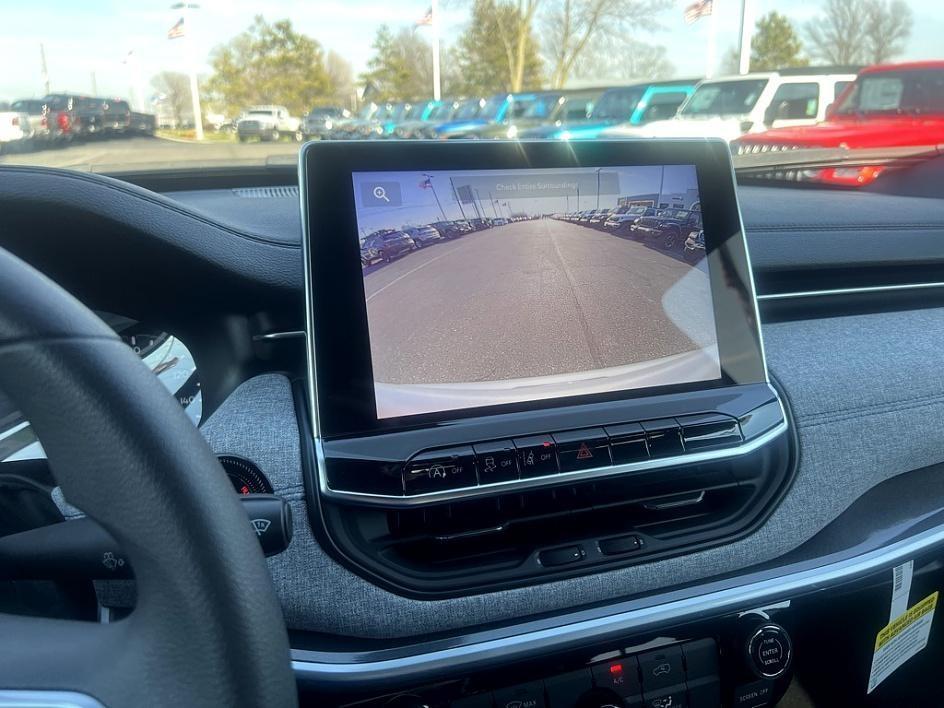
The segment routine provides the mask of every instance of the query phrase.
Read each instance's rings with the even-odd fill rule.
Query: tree
[[[579,65],[581,61],[591,65],[601,56],[612,57],[612,43],[632,43],[632,39],[627,40],[628,34],[642,25],[650,29],[655,28],[654,16],[670,4],[670,0],[554,0],[547,7],[543,17],[545,44],[545,55],[551,67],[551,83],[554,88],[563,88],[573,73],[582,73]],[[619,51],[624,58],[632,58],[626,51]]]
[[[296,115],[303,113],[332,94],[333,89],[325,69],[322,48],[316,40],[294,30],[290,20],[280,20],[270,24],[261,15],[255,17],[249,29],[228,42],[215,48],[211,54],[213,74],[206,84],[207,93],[230,114],[235,114],[254,104],[272,104],[283,105]]]
[[[609,38],[599,49],[583,59],[576,66],[574,72],[576,78],[594,78],[600,80],[630,81],[635,79],[658,80],[670,78],[675,74],[675,67],[668,58],[665,46],[652,45],[632,38],[619,39]]]
[[[775,11],[772,11],[757,21],[751,45],[751,57],[750,70],[755,71],[773,71],[781,68],[807,66],[809,61],[801,56],[802,44],[791,23],[787,17]]]
[[[329,50],[325,58],[325,69],[332,91],[331,102],[342,107],[349,107],[354,93],[354,76],[351,64],[339,54],[333,50]]]
[[[183,125],[185,115],[192,118],[192,103],[189,78],[186,74],[170,71],[163,71],[151,78],[151,84],[161,97],[161,101],[169,108],[177,125]]]
[[[484,95],[541,88],[542,81],[541,62],[538,52],[538,44],[530,29],[530,19],[525,26],[522,21],[521,9],[510,2],[497,2],[493,0],[473,0],[470,20],[455,47],[448,52],[447,66],[452,66],[446,81],[450,92],[456,95]],[[523,44],[519,54],[519,40],[523,37]]]
[[[870,64],[888,61],[903,51],[905,42],[910,35],[913,22],[912,10],[901,0],[827,0],[824,16],[807,23],[806,32],[810,54],[815,58],[834,64]]]
[[[395,35],[387,25],[382,25],[378,30],[373,45],[374,53],[367,63],[368,70],[361,77],[364,82],[372,87],[379,97],[389,100],[414,100],[429,96],[432,92],[432,59],[431,46],[411,29],[401,28]]]

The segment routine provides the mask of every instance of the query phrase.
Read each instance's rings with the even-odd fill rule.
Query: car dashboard
[[[287,548],[267,560],[290,633],[299,689],[338,705],[564,706],[609,704],[614,693],[625,706],[772,705],[797,675],[823,705],[842,703],[845,690],[870,701],[920,695],[909,680],[942,656],[935,643],[866,698],[871,643],[885,622],[894,567],[914,562],[914,598],[921,598],[940,582],[939,553],[944,540],[944,490],[939,420],[944,411],[939,334],[944,328],[944,249],[944,201],[909,196],[742,185],[738,191],[757,295],[770,382],[787,415],[775,480],[751,487],[758,459],[724,468],[736,482],[714,487],[696,484],[651,495],[607,512],[600,501],[620,491],[600,485],[581,506],[568,506],[558,497],[526,501],[542,507],[533,535],[613,519],[600,536],[666,541],[669,552],[547,576],[494,573],[497,580],[466,576],[450,564],[466,548],[465,567],[474,566],[483,546],[442,540],[471,527],[452,524],[454,515],[482,510],[451,507],[445,520],[387,508],[377,511],[326,498],[318,483],[307,387],[304,287],[299,190],[292,173],[270,172],[242,181],[177,176],[142,185],[57,170],[0,167],[0,199],[9,204],[0,245],[32,264],[98,312],[111,313],[116,332],[131,326],[149,350],[172,345],[173,389],[216,454],[247,462],[291,509],[295,532]],[[383,524],[439,529],[419,547],[369,546],[370,534]],[[97,604],[118,616],[134,603],[133,580],[96,580]],[[720,542],[668,544],[700,513],[706,526],[732,525]],[[65,520],[83,516],[55,488],[50,493]],[[400,552],[426,564],[409,578]],[[431,586],[415,580],[435,573],[452,579]],[[559,536],[530,546],[541,550],[567,543]],[[357,553],[379,557],[373,567]],[[234,476],[237,493],[248,479]],[[347,529],[342,540],[328,528]],[[823,623],[835,628],[824,640]]]

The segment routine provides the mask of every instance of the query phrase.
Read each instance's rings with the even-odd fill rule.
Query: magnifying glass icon
[[[381,199],[389,203],[390,201],[387,195],[385,188],[382,186],[376,186],[373,190],[373,195],[377,200]]]

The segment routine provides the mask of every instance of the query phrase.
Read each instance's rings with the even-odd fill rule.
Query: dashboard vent
[[[269,187],[235,188],[232,191],[235,196],[243,198],[298,198],[299,191],[297,186],[273,186]]]

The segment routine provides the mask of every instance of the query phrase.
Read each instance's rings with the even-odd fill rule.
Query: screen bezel
[[[300,154],[300,173],[311,401],[317,436],[328,439],[456,423],[469,418],[699,390],[767,381],[754,289],[739,215],[729,150],[722,140],[628,140],[573,142],[485,141],[321,142],[305,144]],[[715,380],[377,419],[366,303],[360,259],[353,172],[380,172],[594,168],[693,163],[697,175],[722,376]]]

